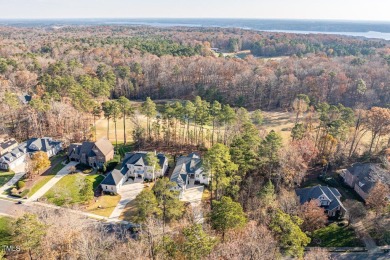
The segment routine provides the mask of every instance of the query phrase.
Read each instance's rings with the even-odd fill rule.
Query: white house
[[[167,170],[168,166],[168,160],[166,156],[162,154],[158,154],[154,152],[157,158],[157,165],[150,165],[148,158],[148,152],[136,152],[134,153],[126,153],[125,158],[123,162],[123,167],[127,167],[127,174],[129,177],[145,179],[149,180],[153,180],[159,177],[164,175]]]
[[[124,173],[122,170],[123,168],[120,170],[115,169],[111,172],[110,172],[100,184],[104,192],[114,193],[118,193],[118,191],[122,186],[128,178],[125,171]]]
[[[26,156],[30,156],[33,153],[40,151],[46,152],[49,158],[55,155],[62,150],[62,143],[59,141],[55,141],[48,137],[43,138],[33,138],[19,145],[13,149],[9,152],[0,157],[0,169],[7,170],[14,170],[17,166],[21,165],[25,162]]]
[[[182,156],[177,159],[176,165],[171,176],[170,180],[177,183],[176,189],[181,192],[185,191],[191,182],[194,184],[201,184],[208,185],[210,180],[208,174],[203,170],[202,163],[200,156],[194,153],[192,153],[187,156]]]
[[[167,170],[168,166],[168,161],[167,157],[162,154],[155,154],[157,158],[158,167],[150,165],[147,158],[147,152],[137,152],[135,153],[126,153],[124,161],[123,161],[121,170],[116,169],[109,173],[105,178],[100,184],[104,192],[114,193],[118,193],[118,191],[125,182],[130,178],[139,178],[143,180],[147,179],[152,180],[164,175]]]

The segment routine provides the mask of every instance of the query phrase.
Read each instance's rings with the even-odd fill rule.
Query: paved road
[[[130,178],[130,180],[123,184],[123,186],[119,189],[118,193],[121,197],[121,199],[107,221],[116,222],[120,221],[119,218],[126,205],[133,200],[134,200],[137,195],[143,190],[144,186],[144,184],[140,183],[134,183]]]
[[[23,214],[23,212],[28,211],[29,209],[29,207],[27,205],[23,204],[16,204],[16,201],[11,201],[3,199],[0,199],[0,215],[4,216],[8,216],[17,217]]]
[[[50,180],[40,189],[28,199],[29,202],[34,201],[36,201],[41,197],[48,191],[59,181],[65,176],[69,174],[70,172],[70,167],[73,166],[77,165],[78,163],[72,161],[66,165]]]
[[[390,259],[390,255],[389,253],[377,252],[365,252],[359,253],[355,252],[357,253],[331,253],[331,255],[332,259],[339,260],[386,260]]]
[[[202,195],[204,190],[204,186],[193,186],[195,187],[187,188],[185,191],[181,199],[183,201],[190,202],[193,212],[195,221],[201,225],[204,221],[203,212],[201,203]]]
[[[25,163],[22,164],[18,166],[18,167],[14,169],[15,174],[14,177],[1,187],[0,188],[0,196],[5,197],[6,197],[3,193],[11,187],[15,185],[25,174]]]

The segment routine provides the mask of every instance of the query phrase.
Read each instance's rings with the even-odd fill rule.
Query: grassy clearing
[[[96,174],[87,175],[79,173],[76,174],[68,175],[64,177],[53,187],[44,195],[49,202],[59,206],[67,205],[84,204],[86,203],[85,199],[80,196],[80,190],[82,186],[85,178],[91,180],[91,186],[90,188],[92,191],[95,190],[104,178],[104,176]]]
[[[33,195],[47,183],[56,175],[48,175],[46,176],[40,176],[40,179],[34,184],[30,190],[30,191],[27,196],[30,197]]]
[[[8,172],[0,172],[0,187],[7,183],[8,181],[12,179],[12,178],[15,174],[16,173],[12,172],[6,171]]]
[[[335,223],[333,223],[328,226],[321,229],[317,230],[313,233],[311,246],[332,247],[354,247],[363,246],[362,242],[358,238],[355,233],[352,227],[339,226]]]
[[[97,201],[92,203],[88,206],[86,210],[90,213],[96,214],[102,216],[109,217],[117,205],[121,198],[119,195],[112,196],[110,195],[104,195],[99,197]]]
[[[0,217],[0,249],[2,246],[9,245],[10,245],[12,236],[11,235],[11,223],[12,219],[7,217]]]

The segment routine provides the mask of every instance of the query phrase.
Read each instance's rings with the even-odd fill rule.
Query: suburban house
[[[0,169],[7,170],[14,170],[17,166],[22,165],[25,161],[26,156],[36,152],[41,151],[46,152],[49,158],[55,155],[62,150],[62,142],[53,140],[54,139],[47,137],[42,138],[33,138],[26,141],[18,145],[13,147],[11,150],[0,157]]]
[[[365,163],[367,164],[359,163],[355,163],[350,168],[341,170],[341,175],[343,178],[345,183],[356,191],[362,199],[366,200],[370,193],[370,192],[378,181],[381,181],[383,184],[390,185],[390,174],[389,170],[382,168],[380,164],[372,163]]]
[[[14,139],[12,138],[10,139],[1,141],[0,144],[0,156],[2,156],[7,153],[11,151],[18,146],[18,142]]]
[[[296,193],[299,198],[301,205],[312,200],[316,200],[321,207],[324,208],[326,214],[330,217],[341,217],[345,216],[346,210],[341,201],[341,195],[337,189],[330,187],[317,185],[317,186],[307,188],[297,189]]]
[[[209,184],[209,178],[207,174],[203,170],[202,165],[202,161],[200,158],[200,156],[194,153],[192,153],[187,156],[182,156],[178,158],[177,162],[170,179],[173,182],[177,183],[177,189],[182,192],[186,190],[187,186],[195,184],[205,184],[205,185]]]
[[[157,162],[159,167],[156,167],[156,165],[151,165],[147,158],[149,154],[146,152],[137,152],[133,153],[126,153],[123,162],[123,167],[127,169],[127,174],[129,177],[145,179],[149,180],[153,180],[165,174],[168,168],[168,158],[163,154],[154,152],[157,158]]]
[[[109,173],[101,183],[102,190],[105,192],[114,193],[118,193],[118,191],[121,187],[128,179],[129,178],[126,172],[127,172],[125,168],[123,168],[120,170],[115,169]]]
[[[101,186],[104,192],[117,193],[123,184],[130,178],[134,178],[135,182],[138,178],[142,183],[142,181],[146,179],[149,180],[153,180],[165,174],[168,168],[168,160],[166,156],[162,154],[158,154],[154,152],[157,158],[158,167],[155,165],[149,165],[147,152],[136,152],[132,153],[126,153],[125,158],[122,164],[122,168],[119,170],[115,169],[107,175],[103,181],[102,180]]]
[[[88,165],[94,168],[101,168],[107,162],[114,158],[114,147],[111,143],[107,138],[102,138],[95,142],[83,142],[82,144],[76,143],[70,145],[68,149],[68,157],[70,161],[76,161],[82,163],[80,164]]]
[[[57,153],[63,149],[62,144],[62,142],[53,140],[54,139],[47,137],[43,137],[45,138],[33,138],[28,140],[27,143],[28,152],[32,153],[40,151],[46,152],[49,158],[56,155]]]

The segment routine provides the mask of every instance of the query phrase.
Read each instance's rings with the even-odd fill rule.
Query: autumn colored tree
[[[308,96],[304,94],[299,94],[294,100],[292,104],[292,108],[296,111],[296,118],[295,122],[296,124],[298,123],[299,115],[307,111],[307,110],[309,106],[310,100]]]
[[[48,157],[47,153],[46,153],[42,151],[39,151],[34,153],[31,156],[32,169],[34,173],[39,174],[40,174],[41,171],[51,166],[51,162]]]
[[[390,193],[390,190],[388,186],[384,184],[379,181],[375,185],[370,192],[369,195],[366,200],[366,205],[367,203],[368,207],[375,211],[377,215],[384,212],[387,208],[389,205],[389,201],[387,197]]]
[[[371,153],[374,146],[375,141],[377,141],[377,145],[378,143],[380,138],[384,135],[389,133],[390,131],[390,109],[387,108],[373,107],[366,113],[365,127],[370,131],[371,131],[371,139],[369,149],[369,153]]]
[[[301,217],[303,221],[302,228],[305,231],[312,232],[316,230],[325,226],[328,220],[327,216],[324,209],[317,204],[319,203],[315,200],[311,200],[311,201],[304,203],[301,207],[300,217]]]

